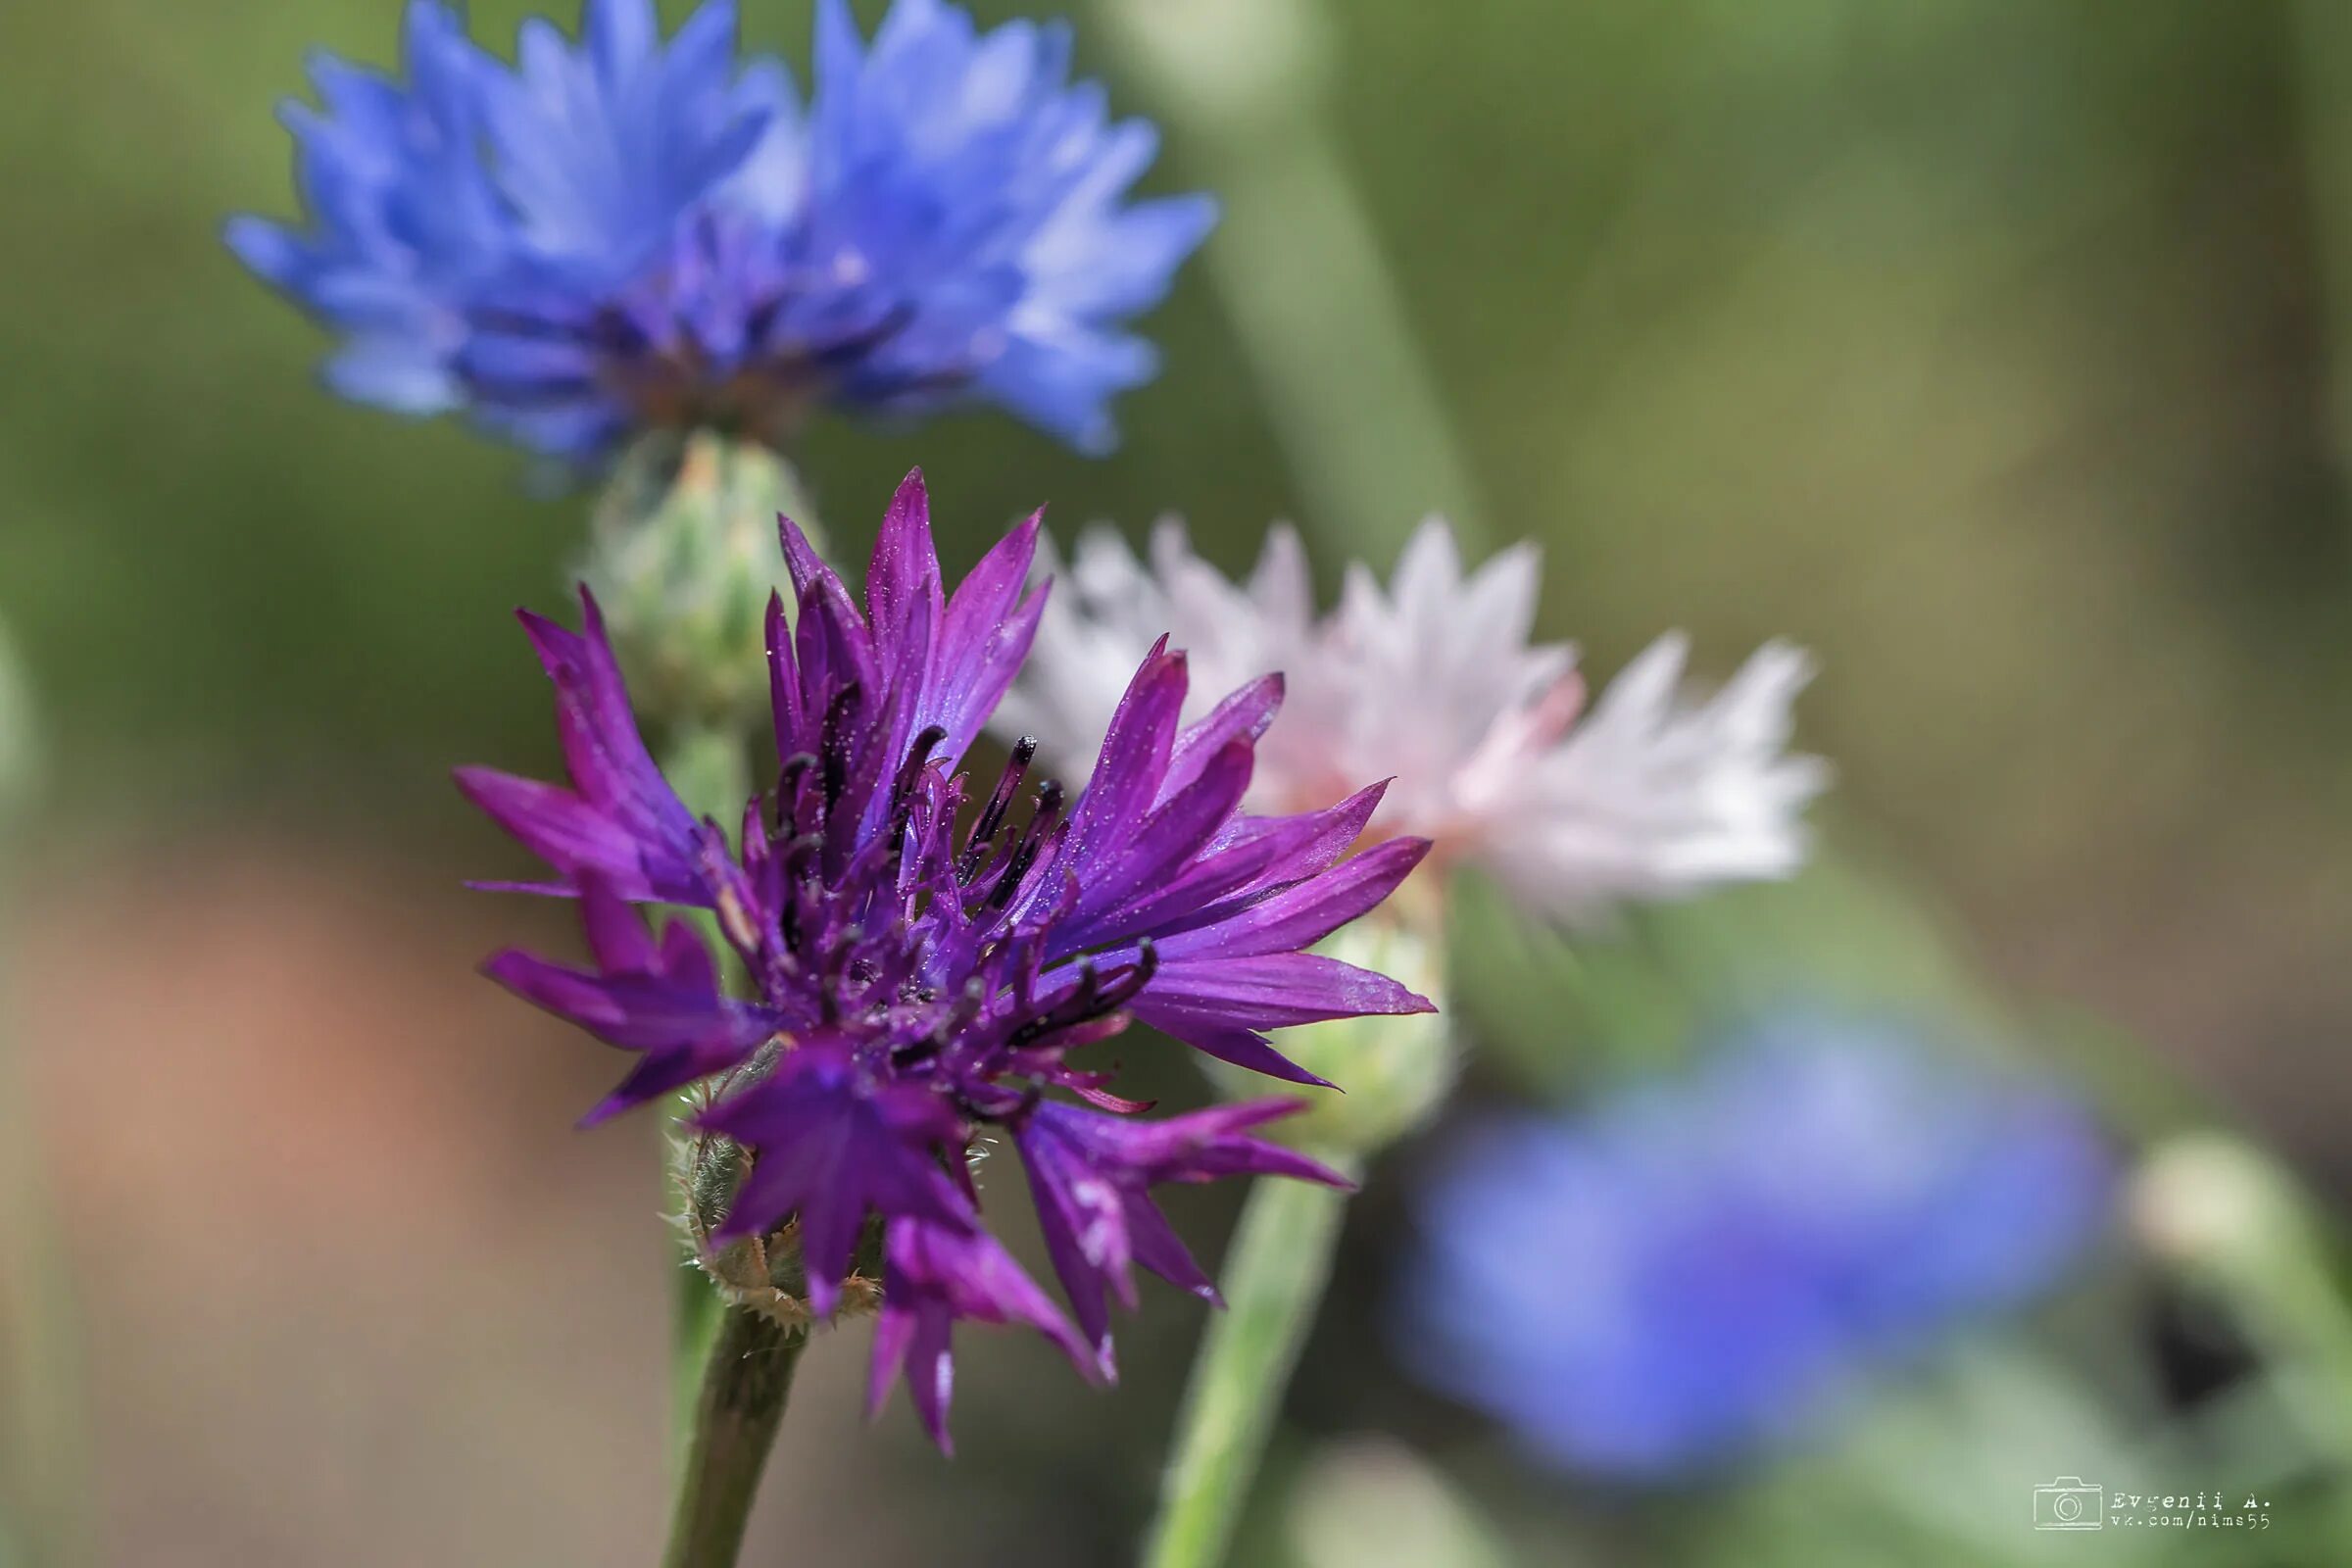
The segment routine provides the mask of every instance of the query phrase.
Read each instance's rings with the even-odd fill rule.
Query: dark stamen
[[[822,853],[825,835],[813,831],[792,840],[782,854],[785,892],[779,923],[779,934],[786,951],[798,953],[802,942],[800,911],[803,890],[815,887],[815,880],[812,874]]]
[[[780,767],[775,788],[775,809],[771,837],[782,837],[794,823],[792,813],[801,781],[818,760],[812,753],[797,753],[784,761]]]
[[[861,928],[854,924],[841,929],[822,962],[824,971],[819,983],[820,1015],[826,1024],[835,1024],[840,1021],[858,956],[857,950],[862,939]]]
[[[902,1066],[910,1066],[934,1057],[946,1049],[952,1037],[952,1023],[943,1022],[927,1034],[914,1040],[900,1045],[891,1052],[894,1062]]]
[[[1118,969],[1105,985],[1092,960],[1082,960],[1076,987],[1046,1012],[1019,1027],[1007,1038],[1007,1046],[1015,1049],[1115,1012],[1140,993],[1155,972],[1159,962],[1155,945],[1147,937],[1140,942],[1135,961]]]
[[[978,864],[983,851],[998,831],[1036,753],[1038,742],[1033,736],[1022,736],[1012,749],[1010,758],[989,802],[975,824],[967,844],[960,872],[967,879]]]
[[[820,733],[820,756],[825,806],[828,811],[838,803],[846,787],[850,766],[850,730],[853,710],[858,705],[862,694],[859,683],[852,682],[842,688],[829,703]]]
[[[1039,788],[1035,807],[1018,849],[990,897],[989,906],[1000,910],[1007,906],[1019,884],[1036,862],[1046,842],[1054,833],[1064,799],[1063,788],[1058,781],[1048,779]]]
[[[1058,781],[1049,779],[1042,784],[1038,792],[1037,803],[1028,832],[1034,838],[1051,829],[1059,814],[1065,800],[1065,790]]]
[[[934,724],[927,727],[915,737],[894,782],[894,799],[904,798],[911,790],[934,750],[946,739],[947,729],[944,725]]]
[[[1066,1018],[1076,1022],[1093,1015],[1100,979],[1100,974],[1093,960],[1089,958],[1080,962],[1078,983],[1070,994],[1049,1011],[1040,1023]]]
[[[1041,845],[1040,837],[1034,835],[1024,839],[989,896],[988,907],[1001,911],[1007,906],[1038,857]]]
[[[892,843],[894,854],[899,853],[912,812],[915,787],[933,750],[947,737],[946,726],[932,724],[917,735],[894,781],[892,798],[895,804]]]
[[[1145,988],[1156,972],[1160,960],[1156,947],[1151,937],[1140,939],[1136,960],[1121,971],[1109,986],[1103,988],[1096,997],[1097,1008],[1096,1017],[1123,1006]]]

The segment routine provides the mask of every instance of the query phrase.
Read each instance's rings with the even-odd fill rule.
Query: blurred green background
[[[1929,889],[1961,952],[2007,990],[2115,1019],[2218,1105],[2267,1131],[2327,1190],[2352,1187],[2343,1050],[2352,995],[2352,11],[2325,0],[1585,0],[1573,5],[1326,0],[1272,89],[1239,120],[1172,91],[1104,14],[1080,13],[1080,59],[1168,133],[1154,188],[1238,187],[1222,246],[1286,245],[1244,221],[1250,180],[1331,176],[1376,251],[1318,254],[1353,230],[1309,226],[1287,261],[1373,278],[1396,309],[1366,331],[1406,356],[1397,417],[1340,420],[1316,466],[1284,446],[1301,384],[1362,390],[1344,341],[1245,342],[1250,267],[1198,263],[1150,323],[1166,373],[1120,407],[1126,445],[1099,464],[985,414],[900,432],[819,424],[801,459],[836,534],[858,539],[908,466],[926,467],[952,569],[1041,500],[1057,528],[1182,512],[1209,555],[1239,568],[1271,517],[1308,524],[1328,587],[1350,540],[1378,564],[1433,504],[1547,548],[1543,625],[1609,672],[1663,627],[1688,626],[1715,675],[1775,633],[1811,646],[1826,671],[1799,708],[1802,745],[1837,760],[1832,841]],[[659,1507],[660,1292],[644,1148],[568,1138],[603,1065],[466,974],[514,924],[455,891],[498,847],[445,782],[453,761],[548,762],[545,692],[507,612],[561,603],[586,506],[466,433],[343,406],[314,384],[321,337],[230,262],[217,229],[232,211],[290,212],[288,142],[270,115],[313,46],[388,63],[398,34],[394,0],[94,0],[1,12],[0,606],[46,721],[50,782],[21,862],[12,965],[37,1132],[83,1293],[105,1561],[644,1561]],[[965,1458],[945,1472],[900,1427],[848,1439],[855,1369],[836,1367],[791,1442],[807,1470],[768,1500],[773,1555],[866,1539],[865,1562],[964,1560],[1104,1561],[1140,1517],[1196,1316],[1166,1292],[1148,1309],[1117,1399],[1084,1396],[1033,1346],[966,1357]],[[1300,1419],[1345,1428],[1387,1406],[1386,1372],[1344,1322],[1306,1370]],[[1232,0],[1183,16],[1238,79],[1265,61],[1253,9]],[[744,0],[749,41],[805,60],[806,4]],[[528,6],[481,0],[475,34],[504,42]],[[923,1503],[875,1528],[871,1487]]]

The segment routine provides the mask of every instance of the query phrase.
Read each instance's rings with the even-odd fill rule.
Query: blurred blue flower
[[[1927,1049],[1910,1029],[1891,1021],[1794,1012],[1757,1026],[1684,1077],[1632,1090],[1574,1122],[1524,1117],[1487,1125],[1443,1165],[1420,1202],[1421,1240],[1396,1321],[1400,1350],[1424,1381],[1496,1416],[1544,1456],[1566,1466],[1633,1478],[1672,1479],[1814,1425],[1863,1374],[1928,1343],[1965,1317],[2022,1303],[2052,1284],[2102,1225],[2110,1183],[2108,1155],[2086,1113],[2044,1086]]]
[[[524,24],[513,68],[475,46],[441,0],[413,0],[406,15],[406,81],[321,55],[310,68],[321,106],[287,105],[307,226],[235,219],[225,238],[243,262],[344,336],[327,379],[345,397],[409,414],[467,413],[478,424],[539,453],[591,462],[639,428],[708,424],[780,443],[819,402],[872,413],[924,414],[965,397],[992,402],[1091,452],[1114,443],[1109,399],[1156,373],[1155,352],[1125,323],[1157,303],[1215,219],[1207,197],[1123,200],[1157,149],[1151,124],[1110,122],[1099,84],[1068,81],[1069,29],[1015,21],[982,35],[966,13],[937,0],[898,0],[868,45],[842,0],[819,0],[811,101],[805,108],[788,71],[769,59],[737,68],[733,4],[710,0],[663,43],[650,0],[589,0],[577,44],[539,19]]]

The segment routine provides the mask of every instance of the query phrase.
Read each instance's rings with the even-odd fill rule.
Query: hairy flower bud
[[[642,703],[673,720],[735,731],[762,716],[767,698],[762,622],[770,595],[781,591],[791,605],[789,581],[774,548],[776,518],[782,513],[813,535],[811,512],[789,464],[764,447],[704,430],[685,435],[659,433],[641,439],[623,458],[595,510],[585,576],[604,609],[609,630]]]
[[[1369,1156],[1424,1125],[1444,1103],[1457,1076],[1461,1053],[1446,1017],[1440,956],[1416,927],[1378,917],[1361,920],[1324,941],[1317,953],[1390,975],[1437,1004],[1438,1012],[1343,1018],[1280,1031],[1277,1047],[1300,1067],[1345,1088],[1308,1091],[1308,1108],[1274,1131],[1280,1141],[1323,1152]],[[1206,1064],[1222,1093],[1238,1097],[1251,1093],[1252,1074],[1214,1060]]]
[[[673,1143],[674,1171],[681,1194],[680,1219],[693,1260],[727,1303],[760,1313],[787,1328],[807,1327],[818,1316],[809,1304],[797,1218],[766,1234],[714,1244],[714,1238],[742,1183],[752,1156],[741,1145],[723,1135],[705,1132]],[[882,1303],[881,1225],[869,1220],[842,1288],[834,1318],[872,1315]]]

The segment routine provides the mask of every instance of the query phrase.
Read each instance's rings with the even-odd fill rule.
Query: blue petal
[[[323,373],[331,389],[350,400],[412,416],[430,416],[449,412],[463,405],[462,388],[438,359],[408,340],[396,338],[358,338],[351,341],[326,364]]]

